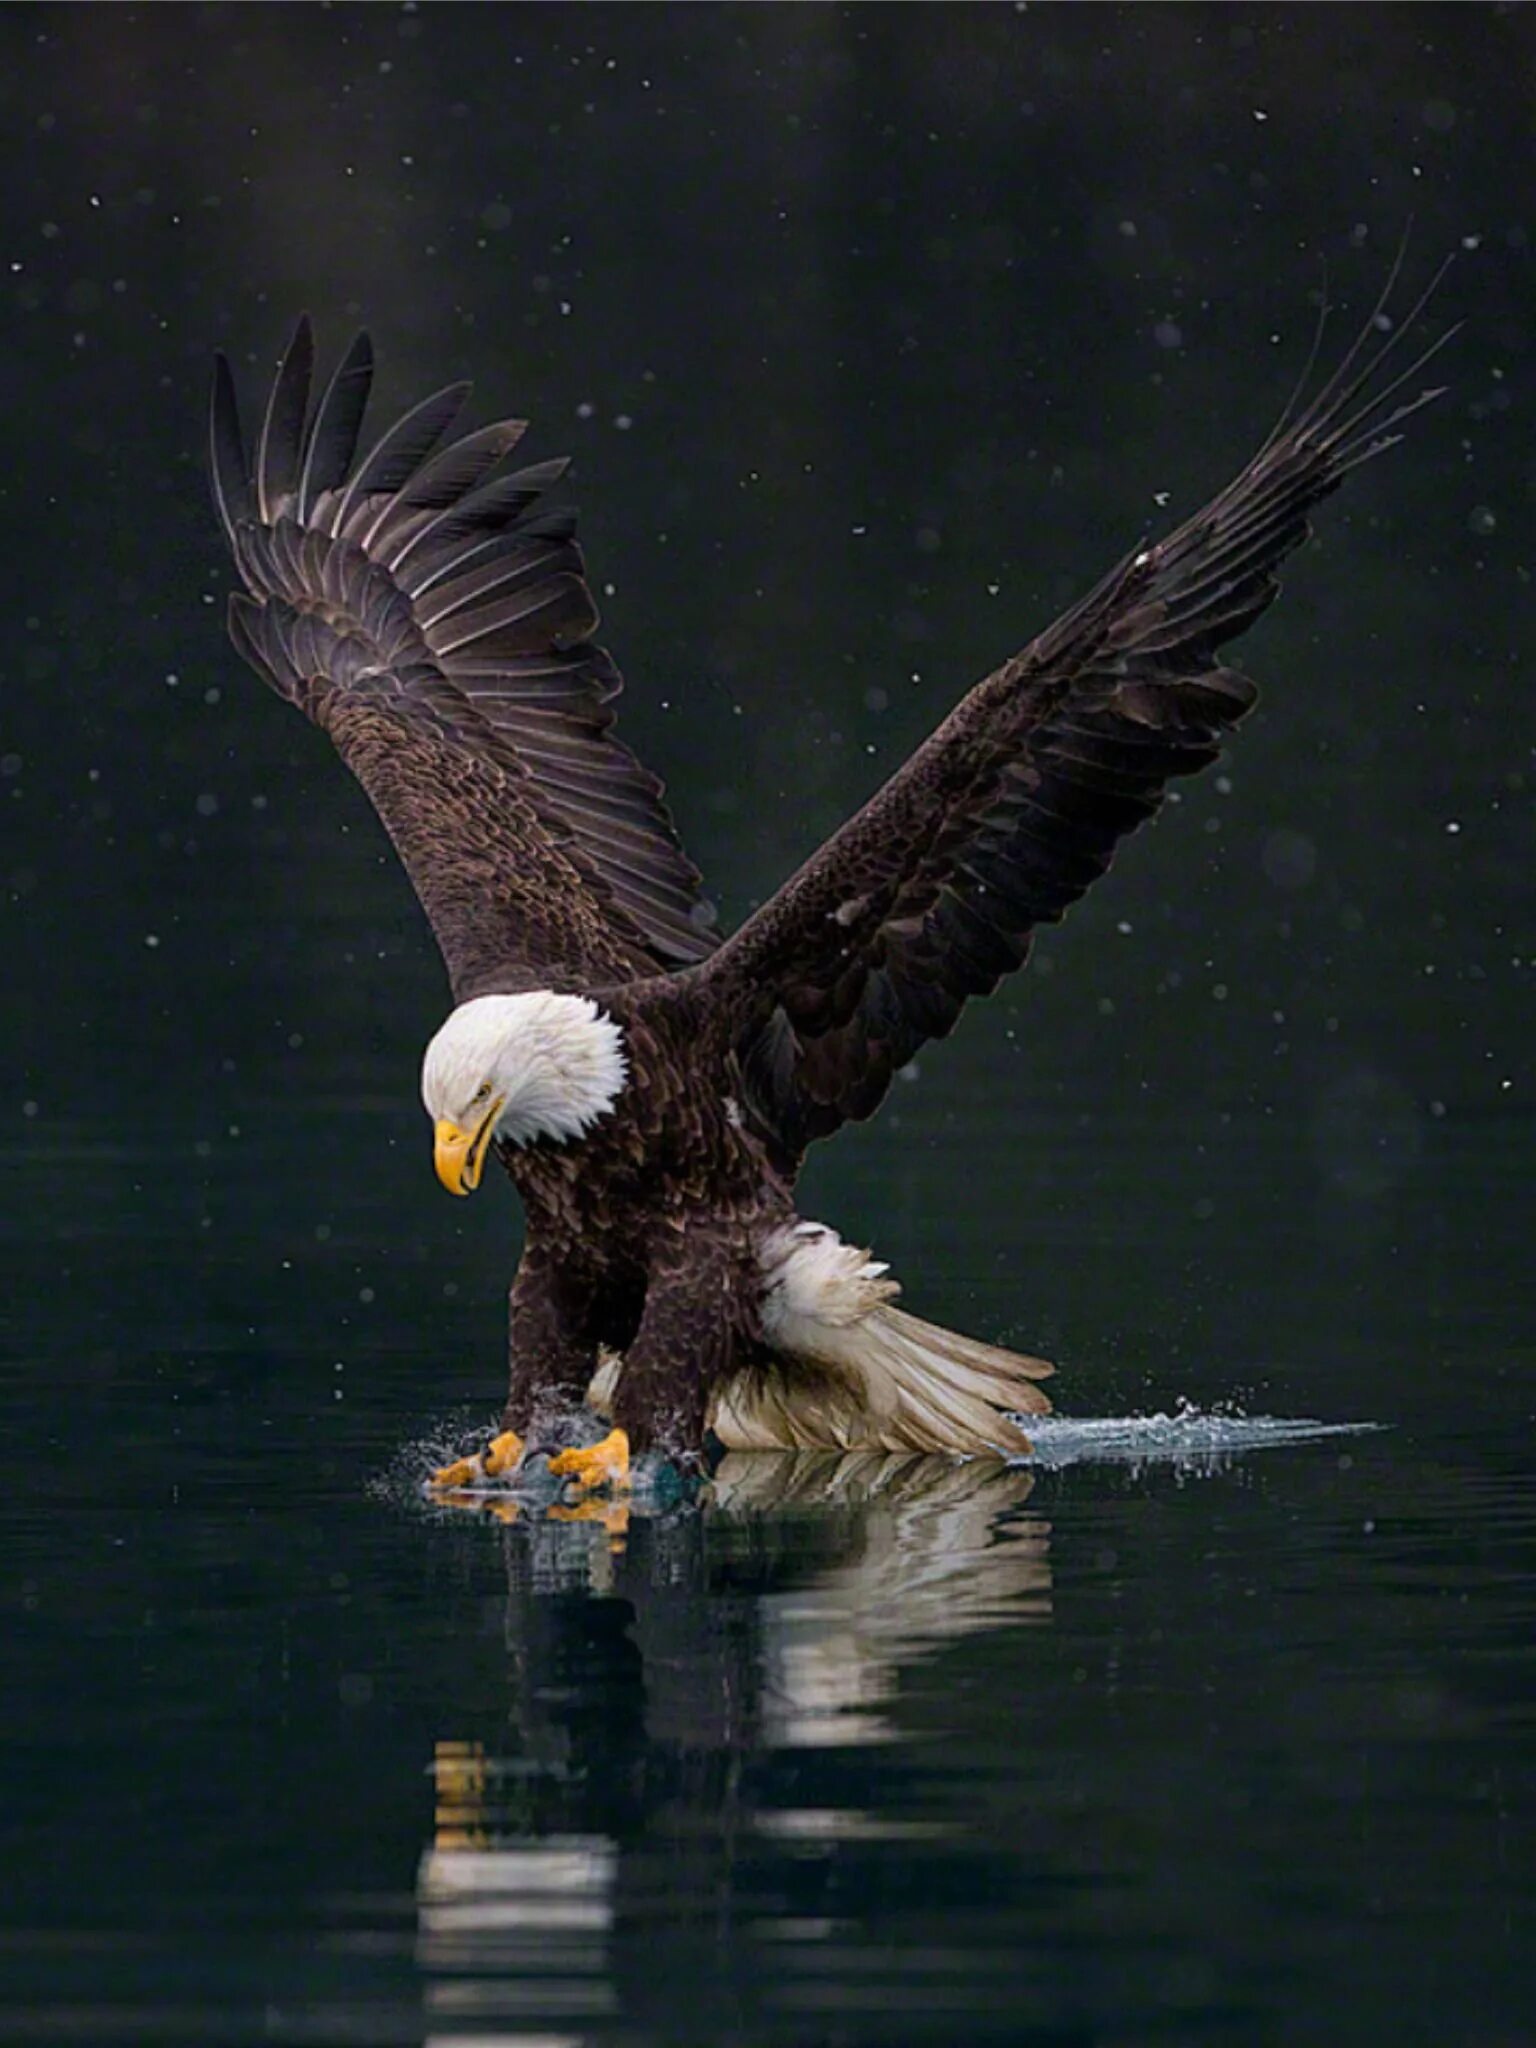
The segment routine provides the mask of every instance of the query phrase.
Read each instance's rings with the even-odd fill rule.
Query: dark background
[[[1242,656],[1266,695],[1221,773],[1195,783],[995,1002],[973,1011],[876,1122],[815,1159],[806,1200],[914,1273],[934,1264],[943,1307],[988,1273],[1016,1276],[995,1319],[1081,1360],[1085,1399],[1131,1390],[1104,1370],[1120,1349],[1209,1340],[1208,1310],[1273,1280],[1277,1231],[1367,1301],[1437,1281],[1399,1268],[1403,1203],[1434,1195],[1437,1153],[1484,1129],[1525,1130],[1532,1086],[1529,640],[1531,32],[1520,8],[25,8],[5,12],[6,306],[0,357],[7,645],[0,666],[0,1132],[29,1239],[130,1238],[153,1210],[172,1282],[243,1334],[294,1308],[334,1324],[373,1289],[363,1340],[429,1319],[473,1391],[498,1346],[510,1203],[444,1204],[428,1169],[415,1074],[445,992],[424,922],[366,804],[317,736],[260,689],[223,642],[227,569],[205,495],[201,418],[211,349],[228,349],[255,404],[296,310],[311,309],[328,353],[365,321],[379,342],[385,408],[470,373],[480,417],[529,412],[532,455],[570,450],[605,634],[630,678],[622,730],[668,780],[680,825],[731,923],[859,801],[963,691],[1137,538],[1216,488],[1257,443],[1303,364],[1325,276],[1340,346],[1369,305],[1411,217],[1410,279],[1456,254],[1430,319],[1466,322],[1443,364],[1452,389],[1397,452],[1354,479]],[[1529,1212],[1490,1199],[1473,1254],[1510,1275],[1526,1263]],[[388,1187],[389,1272],[347,1247],[349,1208],[364,1187]],[[258,1304],[242,1262],[254,1231],[276,1233],[288,1278]],[[979,1180],[967,1158],[979,1122],[1007,1154]]]
[[[479,2011],[569,2039],[583,1969],[614,2041],[1142,2043],[1510,2043],[1530,2035],[1533,1354],[1531,448],[1534,33],[1522,7],[12,7],[0,12],[0,593],[0,1423],[12,1465],[0,1515],[0,2007],[7,2040],[420,2040],[443,1971]],[[1194,1401],[1221,1442],[1223,1405],[1392,1426],[1219,1469],[1087,1465],[978,1478],[975,1512],[892,1504],[634,1527],[628,1554],[559,1551],[560,1529],[447,1528],[402,1507],[449,1416],[493,1411],[517,1221],[506,1189],[452,1204],[433,1178],[416,1076],[446,991],[426,926],[362,793],[224,642],[225,561],[202,474],[203,399],[217,345],[255,404],[301,307],[332,361],[359,322],[375,331],[386,410],[469,373],[479,419],[526,411],[531,458],[569,450],[605,635],[630,679],[621,730],[660,773],[729,923],[771,888],[976,680],[1138,539],[1221,485],[1264,435],[1305,361],[1326,276],[1338,349],[1366,315],[1411,217],[1410,281],[1455,255],[1427,327],[1460,320],[1441,401],[1334,502],[1242,656],[1264,707],[1010,984],[809,1168],[804,1205],[895,1263],[919,1312],[1058,1358],[1061,1409],[1088,1422]],[[435,1744],[470,1741],[503,1773],[489,1840],[598,1839],[617,1862],[614,1956],[487,1917],[481,1943],[417,1948]]]
[[[977,1265],[1044,1241],[1042,1290],[1090,1204],[1101,1225],[1160,1197],[1132,1170],[1052,1193],[1074,1132],[1095,1155],[1135,1118],[1235,1147],[1228,1116],[1288,1134],[1282,1186],[1244,1192],[1239,1241],[1316,1208],[1321,1240],[1391,1241],[1394,1202],[1458,1128],[1527,1114],[1531,1080],[1528,705],[1531,31],[1524,11],[1502,8],[336,8],[10,9],[0,95],[8,157],[3,402],[7,647],[0,676],[5,968],[0,1126],[21,1167],[75,1146],[63,1227],[117,1229],[145,1192],[114,1143],[154,1135],[155,1200],[179,1200],[190,1254],[249,1225],[263,1182],[239,1161],[274,1119],[304,1118],[314,1178],[282,1201],[311,1280],[356,1294],[314,1231],[342,1232],[352,1187],[387,1175],[400,1238],[393,1315],[423,1311],[397,1290],[449,1263],[479,1304],[506,1268],[504,1202],[448,1209],[427,1172],[414,1076],[445,994],[426,930],[366,805],[315,736],[268,698],[223,644],[226,567],[205,497],[200,426],[210,350],[229,349],[254,400],[299,307],[334,352],[361,321],[376,332],[388,405],[472,373],[483,412],[528,411],[535,455],[570,450],[606,635],[630,678],[624,733],[657,768],[729,922],[770,889],[952,703],[1142,532],[1199,500],[1252,450],[1304,361],[1322,279],[1342,304],[1336,342],[1366,310],[1410,216],[1412,278],[1457,253],[1432,317],[1467,322],[1443,365],[1452,390],[1399,451],[1357,478],[1243,655],[1267,696],[1228,764],[1139,842],[1018,982],[922,1061],[918,1086],[812,1168],[812,1199],[853,1230],[853,1177],[902,1193],[881,1247],[913,1270],[928,1201],[945,1213],[949,1122],[977,1101],[1015,1137],[1018,1187],[982,1204]],[[1125,1335],[1097,1274],[1080,1325],[1050,1332],[1092,1357]],[[1494,1212],[1489,1256],[1524,1256]],[[470,1341],[496,1340],[491,1301]]]

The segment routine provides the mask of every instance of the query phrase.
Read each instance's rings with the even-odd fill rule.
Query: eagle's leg
[[[475,1456],[462,1459],[432,1474],[432,1483],[439,1488],[466,1487],[483,1478],[498,1478],[515,1469],[524,1454],[526,1435],[541,1413],[577,1407],[596,1366],[597,1342],[589,1327],[591,1293],[584,1296],[565,1267],[540,1248],[530,1244],[515,1276],[509,1302],[509,1390],[500,1432]]]
[[[596,1289],[589,1278],[578,1273],[551,1249],[530,1241],[515,1278],[509,1300],[509,1389],[502,1420],[504,1430],[526,1432],[544,1416],[578,1408],[597,1367],[598,1341],[594,1324]]]
[[[588,1487],[622,1487],[628,1483],[630,1460],[654,1449],[680,1464],[691,1465],[702,1456],[711,1394],[730,1369],[741,1324],[737,1267],[725,1247],[711,1246],[696,1234],[689,1238],[687,1257],[651,1274],[637,1332],[627,1348],[613,1403],[614,1430],[598,1445],[563,1452],[551,1465],[552,1472],[576,1478]]]

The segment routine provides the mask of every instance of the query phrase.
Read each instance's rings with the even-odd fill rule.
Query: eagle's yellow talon
[[[478,1459],[464,1458],[434,1471],[430,1477],[430,1485],[439,1488],[456,1489],[470,1485],[479,1475],[480,1468]]]
[[[552,1475],[559,1477],[574,1477],[589,1491],[606,1486],[619,1489],[627,1488],[629,1480],[629,1445],[626,1432],[615,1428],[601,1442],[586,1448],[572,1448],[562,1451],[550,1461],[549,1468]]]
[[[459,1460],[434,1472],[429,1483],[439,1489],[455,1489],[468,1487],[481,1478],[496,1478],[515,1466],[523,1453],[523,1439],[508,1430],[499,1434],[491,1440],[483,1454]]]
[[[486,1476],[496,1478],[514,1466],[521,1459],[523,1452],[523,1439],[514,1432],[505,1431],[494,1437],[484,1453],[483,1465]]]

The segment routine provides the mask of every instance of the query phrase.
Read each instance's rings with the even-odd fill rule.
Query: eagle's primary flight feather
[[[248,458],[227,363],[215,366],[211,443],[215,501],[245,587],[229,607],[234,643],[271,684],[325,730],[378,809],[434,927],[457,1006],[428,1052],[423,1091],[438,1122],[439,1173],[463,1192],[493,1141],[525,1200],[529,1235],[513,1295],[509,1432],[595,1385],[630,1441],[693,1451],[711,1427],[727,1442],[1011,1450],[1026,1442],[1011,1413],[1043,1409],[1043,1363],[957,1337],[892,1309],[885,1270],[793,1211],[792,1183],[809,1143],[876,1109],[896,1071],[1027,956],[1034,927],[1057,919],[1109,865],[1119,840],[1157,809],[1170,779],[1205,767],[1256,696],[1222,652],[1274,599],[1278,566],[1307,537],[1309,513],[1435,392],[1398,397],[1446,337],[1398,371],[1393,352],[1424,301],[1381,342],[1396,269],[1368,325],[1316,396],[1291,408],[1237,479],[1165,539],[1139,548],[1045,633],[976,686],[884,788],[723,943],[655,780],[613,734],[619,671],[593,637],[598,622],[570,512],[547,501],[565,463],[507,468],[525,423],[501,421],[444,444],[468,393],[456,384],[422,401],[358,457],[373,354],[359,336],[312,407],[313,336],[298,323]]]

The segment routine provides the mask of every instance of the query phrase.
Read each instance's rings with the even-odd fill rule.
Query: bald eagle
[[[1027,957],[1035,927],[1056,921],[1108,866],[1119,841],[1158,809],[1170,779],[1205,768],[1255,700],[1255,686],[1221,657],[1275,597],[1277,566],[1307,538],[1309,513],[1436,391],[1399,396],[1444,339],[1399,370],[1393,351],[1425,301],[1383,342],[1397,265],[1369,323],[1315,397],[1298,396],[1237,479],[1165,538],[1139,546],[1053,625],[974,688],[870,801],[728,938],[717,932],[656,780],[614,736],[618,668],[594,638],[598,621],[570,511],[549,501],[564,462],[508,467],[526,424],[503,420],[447,442],[469,388],[457,383],[424,399],[358,456],[373,351],[359,336],[312,405],[313,337],[307,318],[295,330],[248,453],[227,361],[215,363],[210,438],[214,498],[244,589],[229,602],[233,643],[271,686],[322,728],[374,803],[426,911],[446,964],[454,1006],[426,1049],[421,1083],[442,1184],[468,1194],[493,1147],[523,1200],[527,1239],[510,1297],[510,1383],[502,1429],[482,1452],[441,1472],[443,1485],[514,1472],[531,1434],[590,1395],[614,1426],[600,1443],[562,1449],[553,1466],[585,1485],[621,1484],[642,1449],[695,1458],[711,1435],[723,1446],[1026,1451],[1022,1416],[1046,1410],[1045,1363],[935,1328],[893,1306],[898,1287],[881,1263],[795,1210],[794,1181],[810,1143],[876,1111],[896,1072]]]

